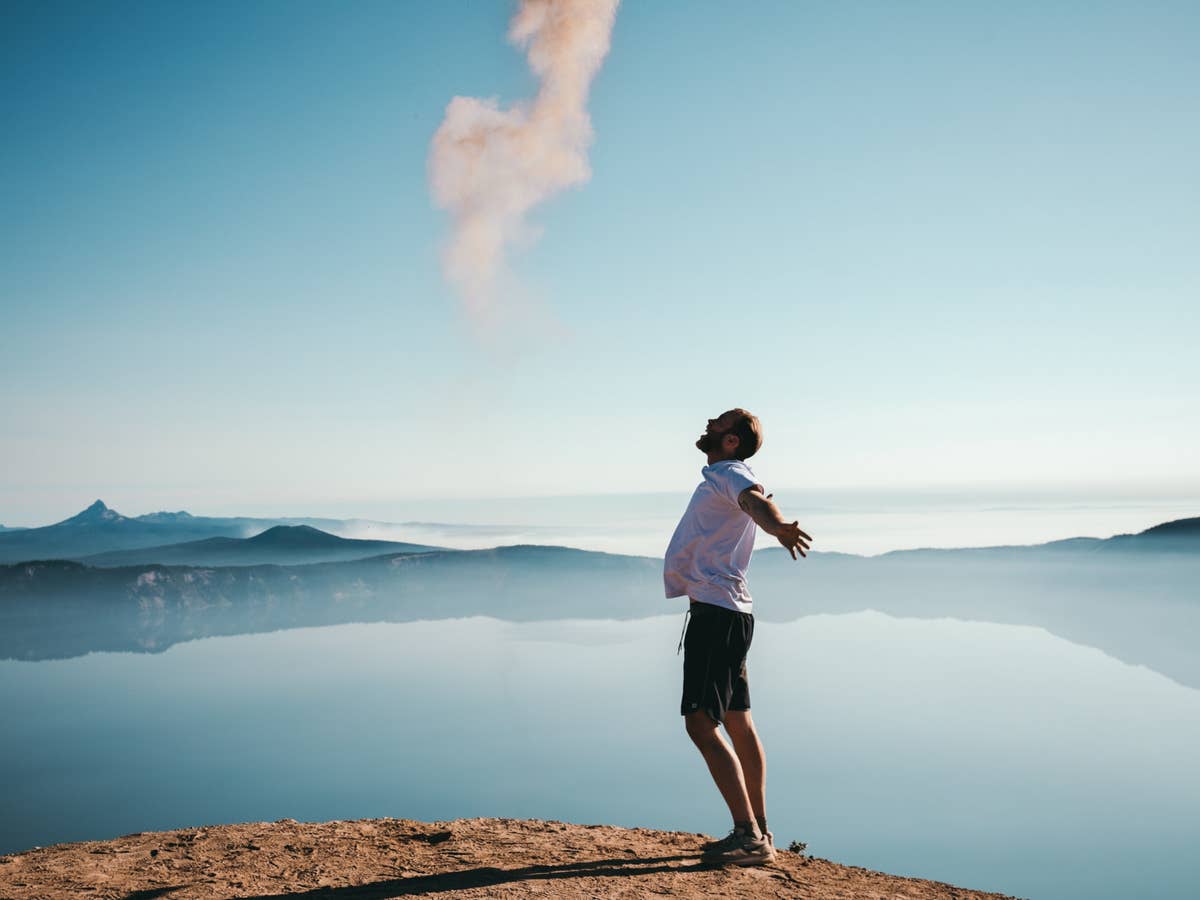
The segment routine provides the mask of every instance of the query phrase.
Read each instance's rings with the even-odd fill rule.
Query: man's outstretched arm
[[[764,496],[758,487],[750,487],[741,492],[738,498],[739,507],[748,514],[759,527],[776,538],[789,552],[794,560],[798,554],[806,557],[812,538],[798,527],[798,520],[790,523],[785,520],[776,504],[772,500],[773,494]]]

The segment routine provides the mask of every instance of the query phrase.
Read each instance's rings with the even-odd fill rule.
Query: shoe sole
[[[718,865],[734,865],[742,867],[746,867],[764,865],[775,861],[776,857],[776,853],[772,852],[768,854],[761,854],[748,855],[740,857],[723,857],[717,856],[708,858],[706,861]]]
[[[750,858],[741,860],[731,861],[732,864],[742,867],[746,867],[766,865],[775,861],[775,855],[758,858]]]

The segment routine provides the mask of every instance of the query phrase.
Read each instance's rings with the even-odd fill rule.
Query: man
[[[712,861],[746,866],[763,864],[775,859],[773,836],[767,829],[765,806],[765,756],[751,718],[746,658],[753,634],[752,602],[745,579],[758,525],[778,540],[795,559],[806,555],[811,537],[783,516],[745,462],[763,445],[759,419],[740,407],[711,420],[695,446],[708,457],[700,483],[670,541],[663,566],[666,597],[689,596],[690,624],[685,614],[683,698],[681,708],[688,734],[700,751],[735,823],[728,837],[705,846],[705,855]],[[721,735],[719,726],[723,723],[733,745],[732,751]]]

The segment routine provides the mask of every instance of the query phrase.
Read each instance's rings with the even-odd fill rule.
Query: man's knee
[[[725,726],[731,737],[751,736],[755,734],[754,724],[749,710],[740,711],[733,710],[726,712]]]
[[[704,710],[696,710],[684,716],[686,730],[689,736],[697,746],[702,747],[715,741],[719,741],[718,723],[712,719],[708,712]]]

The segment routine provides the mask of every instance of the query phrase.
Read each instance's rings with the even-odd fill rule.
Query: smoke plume
[[[478,327],[497,322],[507,250],[513,243],[533,241],[534,235],[525,220],[530,209],[561,190],[587,181],[590,176],[587,153],[593,134],[586,106],[589,88],[606,55],[619,0],[523,0],[509,27],[509,41],[527,51],[528,63],[540,82],[535,100],[501,110],[496,100],[454,97],[447,106],[444,120],[432,139],[429,167],[434,202],[452,215],[453,229],[442,258],[446,277],[463,298],[469,320]]]

